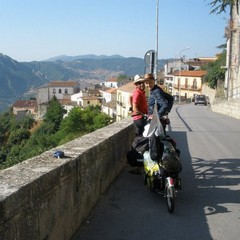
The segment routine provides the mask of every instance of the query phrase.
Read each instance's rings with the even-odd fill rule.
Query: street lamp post
[[[156,0],[156,49],[155,64],[155,77],[157,81],[158,64],[158,21],[159,5],[159,0]]]
[[[181,91],[181,74],[182,68],[181,70],[182,62],[182,58],[181,60],[182,56],[182,52],[187,50],[191,48],[191,46],[189,46],[186,48],[181,50],[180,53],[180,64],[179,79],[179,104],[181,101],[181,93],[180,95]]]

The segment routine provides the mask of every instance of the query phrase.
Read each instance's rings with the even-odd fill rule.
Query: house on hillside
[[[113,118],[113,121],[116,121],[116,104],[117,88],[108,88],[104,90],[100,90],[102,97],[103,102],[102,103],[102,112],[106,113],[108,115],[112,118]]]
[[[207,74],[207,72],[202,70],[189,71],[185,70],[186,71],[178,71],[173,74],[173,95],[183,96],[186,98],[193,98],[194,95],[198,94],[202,94],[203,77]]]
[[[101,109],[101,111],[111,117],[113,122],[117,121],[116,120],[117,113],[116,108],[116,100],[113,100],[106,103],[103,103]]]
[[[17,116],[17,118],[22,118],[28,115],[32,115],[35,118],[37,114],[37,100],[17,100],[13,105],[13,114]]]
[[[117,90],[117,88],[108,88],[104,90],[99,90],[103,99],[103,102],[106,103],[110,102],[111,101],[116,100]]]
[[[101,106],[102,103],[102,99],[98,97],[94,96],[83,96],[85,97],[80,97],[79,100],[79,106],[83,108],[85,108],[91,105],[94,106]]]
[[[116,120],[118,121],[131,115],[129,110],[131,106],[130,99],[131,96],[136,87],[135,86],[133,82],[130,82],[122,86],[117,89],[117,104],[116,106],[117,116]]]
[[[84,93],[85,92],[87,96],[90,96],[101,97],[101,91],[98,89],[94,89],[89,88],[85,89]]]
[[[76,81],[52,81],[54,82],[50,82],[47,86],[39,88],[37,93],[38,111],[38,116],[41,120],[46,113],[49,102],[53,97],[54,96],[57,98],[61,105],[66,106],[70,105],[74,105],[74,104],[71,99],[71,95],[72,95],[79,92],[80,90],[80,83]]]
[[[80,90],[80,86],[79,82],[73,81],[65,81],[67,82],[61,81],[53,81],[48,84],[48,86],[44,87],[38,89],[37,98],[39,104],[45,103],[50,101],[53,97],[54,95],[58,100],[67,99],[71,99],[71,95],[79,92]]]
[[[61,81],[52,81],[54,82],[50,82],[48,86],[49,88],[49,95],[50,99],[49,100],[54,96],[59,100],[64,99],[70,99],[70,97],[71,95],[80,91],[80,83],[75,81],[65,81],[67,82]]]
[[[118,88],[119,87],[118,84],[118,79],[114,77],[108,79],[104,82],[104,86],[108,88]]]

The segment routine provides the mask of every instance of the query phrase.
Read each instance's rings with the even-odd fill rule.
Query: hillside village
[[[135,88],[132,80],[134,76],[120,81],[117,77],[112,77],[101,83],[90,88],[80,89],[80,83],[77,81],[52,81],[46,86],[39,88],[37,92],[36,100],[17,100],[13,105],[13,113],[19,117],[30,114],[37,120],[41,120],[46,113],[49,101],[55,96],[63,107],[67,110],[66,116],[73,107],[78,106],[84,108],[90,105],[96,106],[97,105],[101,106],[102,111],[111,117],[114,121],[118,121],[130,115],[130,110],[131,104],[129,100],[131,95]],[[206,74],[206,71],[200,70],[200,66],[212,61],[216,60],[216,58],[200,58],[187,61],[183,61],[183,59],[175,60],[167,63],[159,75],[163,77],[158,82],[158,84],[174,96],[181,96],[181,99],[187,99],[190,101],[196,94],[204,94],[203,90],[203,78]]]

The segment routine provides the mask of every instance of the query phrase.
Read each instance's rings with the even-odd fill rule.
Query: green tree
[[[59,130],[61,122],[63,118],[65,111],[61,105],[58,101],[56,97],[54,96],[51,100],[45,116],[44,119],[44,123],[48,125],[49,123],[51,127],[50,129],[49,127],[49,133],[54,133]]]
[[[90,106],[86,108],[85,107],[83,114],[83,120],[85,123],[85,131],[87,132],[91,132],[96,130],[97,129],[107,125],[111,122],[111,118],[107,115],[101,112],[101,107],[99,106]]]
[[[85,134],[93,131],[107,125],[111,122],[111,118],[107,115],[101,112],[101,107],[99,106],[90,106],[82,110],[80,107],[76,107],[71,110],[68,114],[68,115],[62,122],[60,129],[55,135],[55,142],[62,144],[68,141],[72,140],[77,137],[79,137]]]
[[[35,122],[35,121],[31,115],[29,115],[25,117],[22,122],[22,127],[27,129],[31,129],[33,126]]]
[[[225,77],[225,68],[222,67],[225,66],[226,60],[226,51],[222,52],[224,53],[221,53],[216,61],[209,63],[202,68],[207,71],[207,73],[204,78],[204,81],[207,82],[208,86],[214,89],[217,87],[217,84],[219,80],[222,81],[224,81]]]
[[[103,113],[100,113],[96,116],[95,117],[93,123],[94,121],[94,130],[96,130],[110,124],[112,120],[109,116]]]
[[[9,136],[8,141],[8,145],[10,146],[14,145],[18,145],[21,144],[22,140],[25,140],[29,138],[30,137],[30,133],[28,129],[21,128],[19,129],[15,130],[17,131],[12,131]]]
[[[18,144],[20,145],[13,145],[10,149],[5,162],[4,165],[5,167],[9,167],[22,161],[21,156],[20,158],[20,153],[22,146],[22,144]]]
[[[41,153],[66,142],[72,140],[85,134],[107,125],[111,122],[111,118],[105,114],[101,112],[101,106],[90,106],[84,109],[77,107],[73,108],[69,113],[67,117],[63,119],[64,110],[56,99],[52,99],[51,101],[45,117],[43,121],[39,127],[30,134],[30,129],[34,121],[30,118],[26,118],[22,121],[18,122],[12,114],[0,115],[0,139],[5,141],[4,145],[0,146],[0,169],[8,167],[32,157],[41,154]]]
[[[79,107],[74,107],[68,114],[68,115],[62,122],[60,131],[64,132],[64,134],[76,132],[80,132],[84,131],[85,127],[85,123],[83,120],[83,110]]]

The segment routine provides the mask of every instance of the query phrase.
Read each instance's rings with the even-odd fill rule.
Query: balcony
[[[202,90],[201,89],[201,87],[192,85],[191,86],[189,85],[180,85],[180,89],[183,90],[198,91]],[[173,87],[175,89],[179,89],[179,85],[178,84],[174,84]]]

